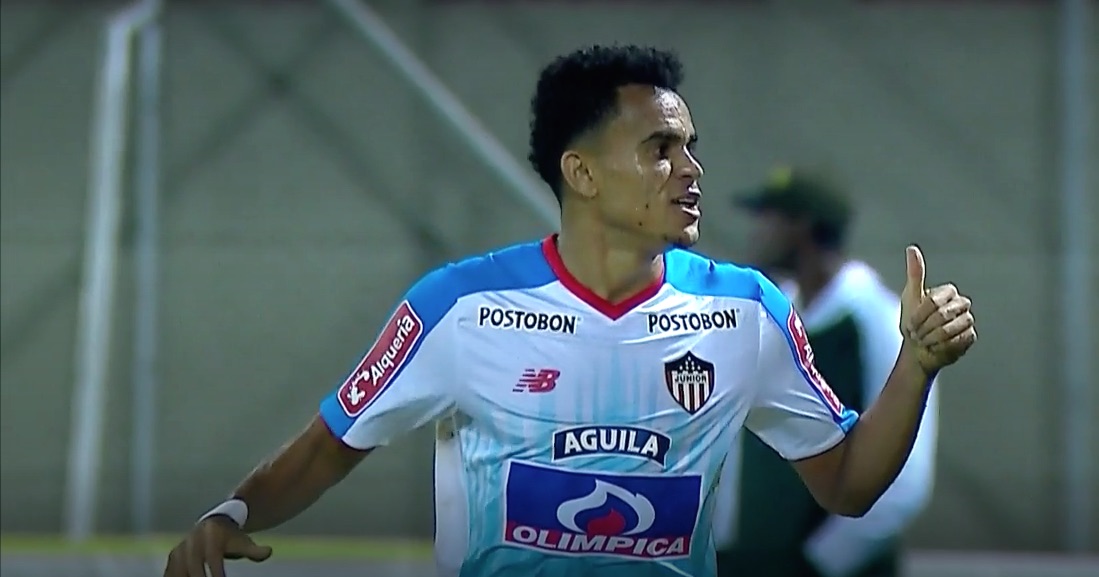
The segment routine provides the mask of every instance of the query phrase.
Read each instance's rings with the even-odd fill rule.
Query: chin
[[[669,243],[679,248],[689,248],[695,245],[699,239],[699,230],[697,225],[692,225],[672,235],[670,235],[668,239]]]

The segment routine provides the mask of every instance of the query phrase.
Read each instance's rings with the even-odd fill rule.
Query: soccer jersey
[[[519,245],[437,269],[415,284],[396,308],[377,339],[342,385],[321,404],[321,415],[334,435],[353,448],[374,448],[425,424],[436,423],[435,480],[435,552],[440,577],[582,576],[617,577],[711,576],[715,574],[710,515],[723,461],[737,431],[746,426],[786,459],[807,458],[839,444],[858,417],[840,403],[813,366],[813,355],[800,320],[782,293],[756,271],[710,260],[683,249],[664,253],[662,278],[630,300],[612,305],[585,288],[563,267],[553,235],[541,242]]]

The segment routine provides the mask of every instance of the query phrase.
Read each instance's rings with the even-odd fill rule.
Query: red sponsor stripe
[[[340,404],[347,415],[354,418],[361,414],[374,399],[383,392],[406,361],[423,332],[423,323],[407,301],[403,301],[384,326],[374,344],[341,386],[337,395]]]
[[[838,416],[842,415],[844,408],[842,403],[815,366],[813,351],[808,339],[806,330],[795,309],[791,307],[787,322],[787,327],[794,341],[795,350],[799,365],[811,384],[819,393],[833,413]]]

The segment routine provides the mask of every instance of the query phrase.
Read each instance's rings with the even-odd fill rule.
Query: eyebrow
[[[653,132],[641,142],[646,143],[661,141],[682,141],[683,139],[682,133],[674,130],[666,129],[663,129]],[[687,144],[695,144],[698,140],[698,134],[691,134],[687,140]]]

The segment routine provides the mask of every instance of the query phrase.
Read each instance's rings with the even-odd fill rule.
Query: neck
[[[799,259],[794,271],[794,279],[797,284],[801,307],[805,308],[812,302],[836,275],[845,263],[847,259],[842,255],[833,251],[821,251],[813,249],[812,254],[803,256]]]
[[[573,277],[596,295],[610,302],[620,302],[638,293],[651,284],[663,274],[662,248],[642,248],[637,237],[611,229],[600,223],[590,222],[581,217],[571,215],[562,219],[561,232],[558,237],[557,249],[563,263]]]

